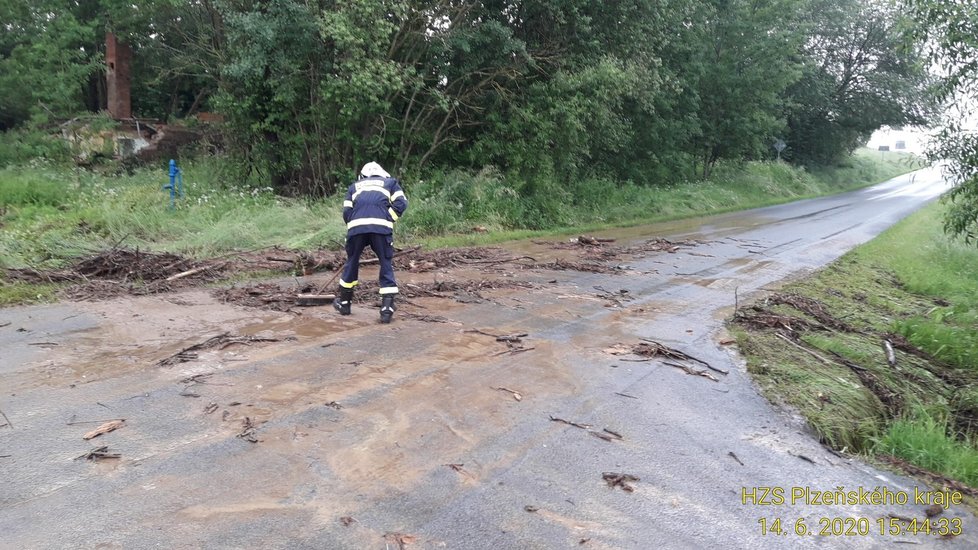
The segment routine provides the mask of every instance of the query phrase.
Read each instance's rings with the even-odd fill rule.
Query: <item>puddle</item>
[[[350,324],[351,320],[342,318],[332,319],[325,319],[306,315],[299,317],[288,315],[241,327],[237,332],[245,336],[276,336],[288,335],[306,338],[318,338],[346,331],[357,327]]]

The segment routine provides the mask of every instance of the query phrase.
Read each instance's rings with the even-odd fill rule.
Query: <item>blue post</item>
[[[163,187],[164,190],[169,190],[170,196],[170,208],[175,209],[175,201],[177,193],[179,192],[180,198],[184,198],[182,172],[177,166],[175,160],[171,159],[169,162],[169,184]]]

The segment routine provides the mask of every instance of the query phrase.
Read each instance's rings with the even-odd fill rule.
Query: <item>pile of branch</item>
[[[684,352],[664,345],[658,342],[643,338],[644,342],[632,347],[632,353],[643,357],[663,359],[663,364],[680,369],[691,375],[703,377],[716,382],[720,381],[706,370],[707,369],[727,376],[728,371],[715,367],[705,361],[692,356]],[[690,365],[673,362],[680,361],[702,366],[706,369],[697,369]]]
[[[548,263],[537,263],[532,265],[532,268],[562,271],[566,270],[591,273],[608,274],[619,273],[621,270],[615,266],[610,266],[603,263],[593,262],[574,262],[558,259]]]
[[[813,323],[802,318],[773,312],[759,305],[754,305],[748,308],[740,308],[735,315],[735,320],[748,327],[756,329],[773,329],[781,331],[796,339],[799,330],[824,330],[823,326]]]
[[[834,317],[821,302],[815,299],[796,294],[786,293],[779,293],[771,296],[765,301],[771,305],[786,305],[815,319],[825,327],[845,332],[859,332],[847,323]]]
[[[412,252],[409,257],[401,257],[395,254],[394,265],[396,269],[414,272],[424,272],[442,268],[465,267],[476,267],[483,268],[494,265],[515,262],[525,257],[515,257],[503,249],[496,247],[467,247],[469,248],[447,249],[425,252]]]
[[[509,279],[482,279],[469,281],[453,281],[443,280],[430,283],[411,283],[401,286],[401,295],[407,298],[428,297],[453,298],[459,293],[466,293],[477,296],[480,291],[501,289],[524,288],[533,288],[533,284],[528,282]],[[361,288],[354,300],[371,301],[376,299],[376,284],[371,282],[365,285],[361,281]]]
[[[674,253],[685,248],[689,248],[696,247],[699,243],[695,241],[672,241],[661,238],[655,238],[649,240],[642,244],[625,249],[624,252],[628,254],[639,254],[651,252],[663,252]]]
[[[71,299],[102,299],[127,294],[140,295],[167,292],[180,284],[193,280],[197,282],[214,280],[223,273],[228,264],[217,259],[199,262],[169,253],[155,253],[115,246],[80,259],[69,267],[57,270],[15,269],[6,270],[6,279],[38,283],[72,283],[64,293]]]

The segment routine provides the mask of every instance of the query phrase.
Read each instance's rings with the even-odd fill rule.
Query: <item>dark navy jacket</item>
[[[387,178],[376,176],[359,180],[350,185],[344,203],[343,219],[347,224],[348,236],[366,233],[374,233],[392,235],[394,223],[407,209],[407,200],[398,180],[394,178]]]

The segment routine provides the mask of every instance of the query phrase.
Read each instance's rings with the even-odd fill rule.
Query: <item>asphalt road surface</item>
[[[937,171],[922,171],[862,191],[763,209],[606,233],[619,244],[644,242],[653,237],[697,241],[697,245],[631,259],[613,274],[511,268],[496,277],[533,284],[528,288],[489,290],[469,299],[424,298],[402,306],[391,325],[378,325],[375,308],[360,306],[343,319],[328,308],[310,308],[301,314],[269,312],[222,303],[204,289],[166,295],[0,310],[0,519],[0,548],[292,548],[409,549],[890,548],[899,542],[922,548],[978,548],[978,521],[959,505],[946,510],[930,534],[906,532],[907,520],[925,518],[918,494],[938,489],[825,450],[794,415],[773,407],[759,394],[732,346],[724,345],[723,321],[735,304],[818,268],[882,231],[945,189]],[[684,351],[729,374],[692,375],[664,363],[616,353],[645,339]],[[277,339],[204,350],[184,363],[157,367],[158,360],[221,333]],[[402,287],[412,281],[484,276],[461,269],[399,276]],[[87,441],[83,434],[117,417],[126,420],[122,428]],[[547,245],[529,242],[510,245],[514,253],[545,257]],[[121,457],[96,460],[78,458],[102,446]],[[847,492],[841,503],[818,492]],[[937,536],[942,529],[961,533],[950,540]],[[508,344],[493,337],[526,334]]]

